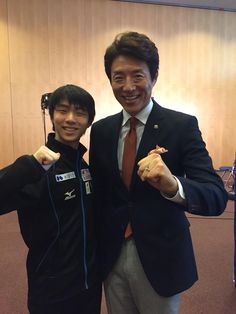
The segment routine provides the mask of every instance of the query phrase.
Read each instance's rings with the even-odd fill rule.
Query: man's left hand
[[[176,180],[172,174],[169,169],[163,161],[160,154],[161,153],[160,148],[158,154],[158,149],[154,150],[150,152],[148,156],[139,161],[138,164],[139,168],[138,173],[142,181],[146,181],[155,188],[167,196],[171,197],[175,196],[178,190],[178,185]]]

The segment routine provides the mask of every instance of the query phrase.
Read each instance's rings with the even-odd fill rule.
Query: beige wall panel
[[[8,38],[8,31],[7,14],[6,1],[2,0],[0,2],[0,52],[1,50],[0,59],[0,73],[1,95],[1,109],[0,114],[10,114],[11,112],[11,107],[9,106],[10,94],[10,82],[9,61],[9,52],[8,45],[9,47]],[[3,96],[4,98],[2,100],[2,93],[3,91]],[[4,84],[4,88],[2,88],[2,84]],[[7,87],[8,84],[8,89]]]
[[[40,104],[41,96],[44,92],[47,92],[47,89],[42,86],[44,85],[36,84],[31,84],[27,82],[27,84],[22,83],[16,84],[12,84],[12,100],[14,107],[12,116],[13,124],[14,144],[14,148],[15,158],[23,154],[32,153],[40,146],[44,144],[44,138],[42,117]],[[49,130],[49,127],[46,128]]]
[[[0,115],[0,168],[6,166],[13,161],[13,154],[12,135],[12,121],[11,116],[7,115],[3,116],[4,115]]]
[[[43,137],[43,133],[42,122],[40,118],[14,115],[13,117],[14,129],[14,133],[15,135],[14,139],[14,143],[15,157],[19,156],[23,154],[31,154],[35,152],[40,146],[44,144]]]
[[[0,167],[2,167],[13,161],[13,137],[12,133],[11,104],[10,78],[9,63],[9,52],[8,45],[9,47],[8,36],[8,32],[7,9],[7,3],[5,0],[1,0],[0,3],[0,58],[0,84],[1,88],[0,111],[0,145],[1,149],[0,158]]]
[[[41,94],[47,92],[49,79],[48,32],[48,8],[44,1],[34,1],[22,0],[18,1],[12,0],[8,0],[8,8],[10,63],[11,79],[12,101],[12,112],[14,140],[13,144],[14,148],[14,159],[20,155],[34,152],[38,147],[44,143],[43,138],[43,130],[41,118],[40,104]]]
[[[51,84],[53,85],[53,89],[61,85],[68,83],[75,83],[80,84],[81,81],[86,80],[87,75],[86,70],[87,59],[86,58],[87,45],[84,41],[86,37],[85,8],[85,1],[65,1],[49,1],[49,10],[51,13],[49,19],[49,33],[48,37],[49,43],[49,51],[50,69],[49,69]]]
[[[11,79],[14,84],[28,84],[29,90],[32,85],[48,81],[49,77],[48,69],[49,67],[48,44],[48,16],[49,14],[47,5],[47,1],[30,0],[32,1],[24,0],[8,0],[8,7],[9,39],[10,59],[11,75]]]

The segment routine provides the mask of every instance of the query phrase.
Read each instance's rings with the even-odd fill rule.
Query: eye
[[[87,117],[88,116],[88,112],[84,110],[78,108],[77,110],[76,108],[76,115],[82,117]]]
[[[139,81],[143,79],[144,77],[144,75],[140,73],[138,73],[134,75],[134,79],[135,81]]]
[[[56,107],[55,111],[56,109],[56,111],[61,113],[64,114],[68,112],[68,109],[63,107]]]
[[[124,80],[124,76],[117,74],[113,76],[112,79],[114,82],[120,82]]]

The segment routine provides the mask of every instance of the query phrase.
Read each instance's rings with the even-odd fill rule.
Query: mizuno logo
[[[65,198],[64,200],[68,200],[73,198],[77,196],[76,195],[72,193],[76,190],[74,189],[71,191],[69,191],[65,193],[64,192]]]

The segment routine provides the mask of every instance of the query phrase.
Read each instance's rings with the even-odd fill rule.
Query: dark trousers
[[[30,304],[29,309],[30,314],[100,314],[101,304],[102,289],[100,285],[91,288],[63,301],[57,302],[52,304],[40,305],[35,306]]]

